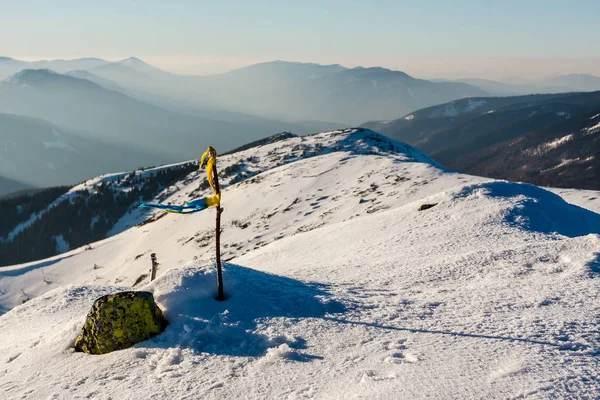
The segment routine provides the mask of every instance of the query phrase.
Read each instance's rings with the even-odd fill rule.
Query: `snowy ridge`
[[[99,185],[108,182],[118,182],[132,174],[132,172],[105,174],[84,182],[75,186],[52,202],[43,210],[33,214],[25,221],[16,226],[12,231],[8,233],[6,237],[0,237],[0,242],[9,242],[13,240],[15,236],[24,230],[32,226],[32,224],[44,216],[49,210],[66,201],[72,201],[74,197],[84,193],[93,193],[97,190]],[[186,162],[183,162],[147,169],[143,171],[133,171],[138,176],[150,176],[157,173],[157,172],[186,164]],[[122,190],[131,190],[127,187],[123,187]]]
[[[398,162],[420,162],[430,164],[442,169],[444,168],[421,151],[409,145],[398,142],[366,129],[359,128],[333,131],[301,137],[293,137],[229,154],[219,157],[220,182],[223,188],[248,180],[258,174],[285,165],[304,159],[334,153],[342,154],[341,159],[352,158],[362,155],[377,155],[389,157]],[[203,191],[197,189],[196,182],[204,180],[204,171],[199,171],[190,175],[182,184],[168,190],[158,198],[168,203],[179,204],[210,194],[208,187]],[[110,236],[142,222],[152,215],[161,215],[153,210],[134,210],[121,219],[110,232]],[[95,185],[107,179],[118,179],[127,173],[100,177],[86,184]],[[231,169],[231,173],[224,173]]]
[[[210,210],[189,216],[131,213],[130,222],[145,222],[92,245],[41,261],[0,269],[0,308],[9,311],[0,317],[0,354],[0,389],[6,397],[183,398],[326,398],[539,398],[598,397],[600,289],[600,214],[564,201],[598,206],[596,192],[559,190],[560,195],[535,186],[481,178],[448,172],[418,150],[364,130],[349,130],[289,139],[218,158],[224,178],[222,254],[226,262],[224,276],[228,301],[214,302],[214,213]],[[107,293],[132,288],[152,291],[170,323],[164,334],[129,349],[94,358],[70,349],[95,298]],[[195,172],[164,193],[164,201],[180,203],[202,195]],[[148,284],[149,253],[156,252],[160,263],[158,280]],[[422,204],[436,204],[426,211],[417,211]]]

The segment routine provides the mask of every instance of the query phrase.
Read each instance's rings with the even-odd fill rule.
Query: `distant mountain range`
[[[48,69],[60,73],[65,73],[72,70],[84,70],[106,64],[110,62],[97,58],[84,58],[69,60],[52,60],[26,61],[18,60],[7,57],[0,57],[0,81],[15,74],[25,69]]]
[[[188,78],[202,98],[211,98],[214,104],[228,106],[254,114],[270,115],[282,118],[339,121],[351,124],[357,124],[369,118],[388,118],[393,115],[464,97],[484,95],[486,92],[477,87],[462,83],[437,83],[414,78],[402,72],[381,68],[346,68],[339,65],[323,65],[304,63],[293,63],[277,61],[259,64],[218,75]]]
[[[23,70],[0,84],[0,111],[40,118],[62,127],[88,132],[88,136],[119,144],[125,144],[162,155],[162,161],[169,158],[173,161],[195,156],[201,147],[206,147],[209,141],[218,148],[229,149],[239,144],[265,136],[264,130],[260,127],[213,120],[175,113],[105,88],[90,81],[56,73],[49,70]]]
[[[91,176],[108,172],[114,172],[126,169],[130,165],[144,166],[153,161],[167,162],[165,158],[155,153],[146,153],[135,146],[116,145],[82,132],[58,127],[43,120],[11,114],[0,114],[0,170],[5,180],[0,179],[0,195],[28,188],[53,186],[79,182]]]
[[[163,106],[165,103],[175,107],[184,105],[189,109],[232,111],[271,118],[295,121],[334,121],[338,126],[358,123],[368,119],[390,118],[398,114],[464,97],[486,95],[485,91],[473,85],[454,82],[433,82],[414,78],[402,72],[381,68],[346,68],[342,66],[277,61],[258,64],[217,75],[203,76],[181,76],[161,70],[135,57],[115,62],[93,59],[72,60],[69,68],[69,61],[48,61],[29,63],[13,60],[0,62],[0,78],[23,69],[45,68],[87,79],[107,88]]]
[[[18,189],[9,179],[36,187],[76,183],[84,178],[104,173],[197,158],[209,144],[224,152],[247,142],[286,130],[307,133],[320,127],[319,123],[290,123],[231,112],[192,110],[187,113],[182,104],[172,104],[171,110],[148,102],[126,95],[120,85],[83,71],[67,75],[47,70],[33,70],[25,69],[0,82],[0,164],[4,180],[0,181],[0,195]],[[92,75],[99,84],[72,75],[87,77]]]
[[[0,123],[0,149],[3,153],[3,179],[0,183],[0,195],[19,187],[13,181],[34,187],[75,183],[80,180],[100,173],[196,158],[210,143],[222,152],[282,131],[305,134],[345,127],[369,117],[396,115],[400,109],[408,111],[424,106],[484,92],[475,87],[461,83],[436,83],[415,79],[401,72],[377,68],[345,68],[341,66],[278,62],[259,64],[224,74],[202,77],[177,75],[161,70],[134,57],[115,62],[92,58],[27,62],[4,57],[0,61]],[[69,143],[62,147],[47,147],[46,143]]]
[[[596,91],[600,90],[600,77],[587,74],[569,74],[538,80],[526,80],[513,78],[510,82],[504,82],[485,79],[461,79],[453,81],[449,80],[433,80],[439,82],[460,82],[470,84],[479,87],[489,93],[503,96],[529,94],[542,94],[572,92]]]
[[[362,125],[396,139],[417,146],[445,166],[461,172],[551,186],[596,189],[600,189],[600,91],[596,92],[508,97],[472,98],[460,100],[420,110],[393,121],[371,122]]]
[[[452,116],[453,109],[474,107],[464,115],[488,118],[477,113],[523,102],[537,101],[543,98],[488,98],[488,93],[500,94],[536,91],[569,91],[596,87],[600,78],[587,75],[568,75],[531,86],[490,81],[438,82],[416,79],[402,72],[381,68],[346,68],[342,66],[278,61],[258,64],[217,75],[205,76],[181,76],[164,71],[134,57],[115,62],[94,58],[26,62],[0,56],[0,105],[0,162],[3,166],[0,182],[0,195],[19,188],[69,184],[100,173],[196,158],[210,143],[222,152],[282,131],[304,134],[335,129],[369,120],[390,119],[409,114],[417,118],[408,125],[414,126],[420,113],[414,111],[443,103],[429,111],[441,113],[441,117],[428,121],[423,131],[405,126],[406,120],[388,125],[375,123],[376,129],[396,135],[397,128],[402,128],[401,140],[423,146],[447,165],[441,152],[450,150],[434,146],[449,136],[429,137],[432,130],[448,130],[463,119]],[[519,127],[511,130],[513,136],[530,131],[529,120],[510,115],[504,119]],[[429,149],[417,135],[426,135]],[[46,146],[50,143],[67,143],[64,147]],[[474,106],[482,101],[488,102],[486,107]],[[457,102],[461,98],[472,99]]]

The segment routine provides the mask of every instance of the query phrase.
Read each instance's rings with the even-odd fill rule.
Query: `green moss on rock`
[[[168,324],[164,318],[162,312],[155,302],[151,292],[137,292],[129,291],[104,296],[96,300],[88,315],[84,326],[75,343],[75,349],[89,354],[105,354],[117,350],[128,348],[139,342],[144,341],[163,332]]]

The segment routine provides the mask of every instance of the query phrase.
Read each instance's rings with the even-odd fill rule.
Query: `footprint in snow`
[[[384,342],[384,348],[392,353],[384,358],[384,362],[394,364],[414,363],[420,360],[417,355],[407,351],[408,349],[407,343],[407,339],[402,338],[395,341],[389,342]]]
[[[377,371],[371,370],[366,370],[360,374],[360,376],[358,380],[360,383],[366,383],[375,382],[379,381],[392,380],[397,378],[397,375],[395,373],[391,373],[386,375],[381,375],[376,372]]]
[[[420,360],[419,359],[416,355],[406,352],[394,352],[389,356],[384,358],[384,362],[394,364],[414,363]]]

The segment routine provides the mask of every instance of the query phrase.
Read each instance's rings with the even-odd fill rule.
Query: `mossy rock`
[[[137,343],[144,341],[163,332],[168,323],[164,318],[161,310],[155,302],[152,293],[128,291],[104,296],[96,300],[87,317],[84,327],[75,342],[75,350],[91,354],[104,354],[130,347]]]

